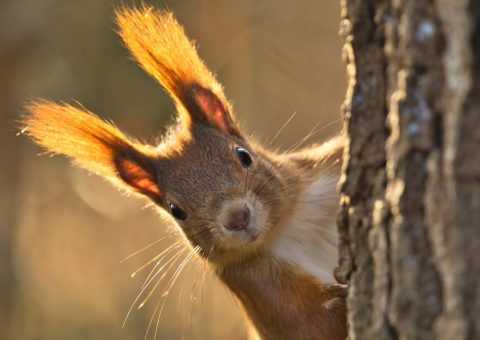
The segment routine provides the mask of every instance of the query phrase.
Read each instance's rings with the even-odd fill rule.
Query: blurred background
[[[191,259],[169,291],[170,279],[182,260],[175,263],[148,303],[141,309],[134,308],[124,329],[122,323],[152,266],[148,266],[132,279],[130,274],[177,240],[168,234],[169,227],[160,223],[157,214],[140,199],[125,197],[99,178],[73,168],[64,157],[36,157],[42,151],[25,136],[17,136],[16,123],[27,100],[38,97],[54,100],[78,101],[93,112],[113,121],[128,134],[152,140],[162,132],[174,113],[173,105],[161,88],[134,63],[116,35],[113,14],[114,7],[130,1],[0,0],[0,339],[142,339],[158,302],[164,306],[161,316],[154,314],[153,329],[158,324],[157,339],[246,339],[246,327],[239,310],[232,298],[198,260]],[[272,144],[282,149],[288,148],[315,128],[315,133],[309,141],[320,141],[340,130],[340,107],[345,91],[345,72],[341,57],[341,40],[338,36],[339,1],[238,0],[150,1],[151,5],[172,10],[198,45],[200,54],[222,83],[239,119],[248,132],[268,144],[292,114],[297,113]],[[122,259],[166,235],[167,237],[146,250],[121,263]]]

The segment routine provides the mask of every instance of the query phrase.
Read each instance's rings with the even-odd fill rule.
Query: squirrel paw
[[[335,268],[334,269],[333,274],[336,281],[342,284],[346,284],[347,282],[347,273],[341,269],[343,268],[339,266]]]
[[[342,298],[347,298],[348,286],[343,284],[334,283],[332,284],[327,284],[324,286],[324,290],[325,294],[326,295],[331,299],[339,297]]]

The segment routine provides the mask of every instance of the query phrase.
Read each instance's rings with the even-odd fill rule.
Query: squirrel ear
[[[156,180],[155,164],[158,157],[153,149],[141,144],[132,142],[114,126],[102,120],[90,112],[67,104],[57,104],[45,101],[40,101],[30,104],[27,108],[29,113],[23,120],[25,127],[23,131],[34,139],[41,146],[54,153],[63,154],[73,159],[75,163],[110,180],[116,184],[145,195],[156,200],[160,199],[161,192]]]
[[[230,113],[228,104],[222,102],[212,91],[197,84],[193,84],[187,96],[183,101],[189,115],[193,123],[202,123],[217,129],[223,133],[236,135],[240,137],[240,134],[234,121]]]
[[[124,155],[117,155],[114,160],[114,163],[119,176],[124,182],[137,191],[154,199],[160,197],[161,193],[156,180],[156,174],[155,169],[150,162],[146,162],[140,158],[135,161],[131,155],[122,154]],[[138,158],[138,156],[134,158]]]
[[[233,118],[230,106],[223,93],[222,88],[200,58],[194,46],[185,33],[183,29],[170,12],[162,11],[143,6],[139,9],[129,9],[123,8],[116,11],[116,15],[120,34],[127,47],[144,70],[151,75],[164,87],[174,100],[179,111],[181,120],[185,123],[204,123],[225,133],[241,136]]]

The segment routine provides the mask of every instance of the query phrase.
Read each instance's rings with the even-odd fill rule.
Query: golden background
[[[54,100],[79,101],[87,108],[107,119],[113,120],[122,130],[133,136],[153,140],[161,134],[174,113],[173,105],[161,88],[134,63],[116,35],[113,13],[115,7],[130,2],[91,0],[76,1],[56,0],[1,0],[0,8],[0,339],[142,339],[157,302],[166,290],[176,267],[172,268],[150,301],[140,310],[134,308],[125,327],[121,325],[148,272],[148,268],[130,280],[130,273],[175,242],[175,237],[169,237],[121,264],[122,259],[163,236],[168,231],[152,208],[143,209],[144,200],[124,196],[101,179],[72,167],[64,157],[36,157],[42,151],[25,136],[17,136],[17,123],[26,100],[38,97]],[[259,140],[269,143],[285,122],[295,113],[294,117],[274,142],[273,146],[285,149],[300,140],[313,129],[315,133],[309,141],[321,141],[340,129],[340,108],[345,89],[344,65],[341,60],[341,40],[338,36],[339,3],[333,0],[185,1],[149,1],[153,6],[171,9],[199,46],[199,53],[221,82],[241,124]],[[199,261],[192,261],[186,266],[166,298],[165,306],[158,322],[158,339],[246,339],[246,329],[239,310],[232,298]]]

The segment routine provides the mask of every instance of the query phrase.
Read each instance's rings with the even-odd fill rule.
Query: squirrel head
[[[288,169],[281,166],[276,158],[244,137],[234,119],[231,106],[225,98],[222,88],[198,56],[195,48],[171,14],[144,7],[140,9],[122,9],[116,12],[120,35],[138,63],[164,87],[175,102],[178,114],[177,124],[171,127],[158,146],[146,145],[127,137],[114,126],[81,107],[36,100],[27,107],[29,113],[24,120],[26,131],[37,143],[54,153],[64,154],[72,158],[76,164],[100,175],[120,186],[149,198],[172,215],[188,240],[204,257],[217,264],[226,264],[260,251],[273,226],[288,208],[287,181]]]

